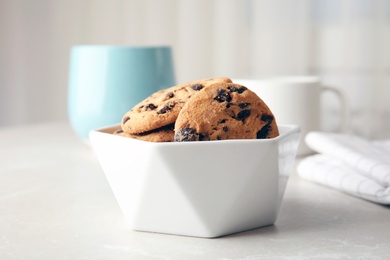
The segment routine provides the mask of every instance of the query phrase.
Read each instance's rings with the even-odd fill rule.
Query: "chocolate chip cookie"
[[[274,116],[266,104],[253,92],[242,85],[231,83],[215,83],[194,94],[192,98],[184,105],[179,114],[175,124],[175,141],[203,141],[214,140],[237,139],[257,139],[272,138],[279,135],[277,125]]]
[[[173,142],[174,140],[174,125],[172,124],[167,126],[147,132],[146,132],[139,134],[129,134],[125,132],[121,129],[116,130],[113,134],[129,138],[139,139],[140,140],[152,142]]]
[[[174,123],[180,111],[186,102],[196,93],[205,87],[212,85],[212,84],[226,82],[226,83],[233,82],[228,78],[213,78],[211,79],[200,80],[178,85],[155,93],[150,96],[135,106],[123,116],[121,124],[123,131],[128,134],[138,134],[150,131]]]

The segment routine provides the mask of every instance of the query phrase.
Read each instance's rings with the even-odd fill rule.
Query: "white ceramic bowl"
[[[292,171],[299,139],[300,131],[298,126],[279,126],[280,136],[272,139],[248,140],[234,140],[170,143],[155,143],[122,137],[110,134],[116,126],[106,128],[90,132],[90,141],[120,207],[131,228],[135,230],[201,237],[216,237],[273,224],[276,220],[284,193],[290,171]]]

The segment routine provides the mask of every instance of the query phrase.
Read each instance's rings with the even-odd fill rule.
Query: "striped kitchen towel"
[[[352,135],[318,132],[311,132],[306,136],[305,141],[309,147],[319,154],[306,157],[298,164],[297,172],[300,177],[364,199],[382,204],[390,204],[390,140],[380,141],[370,141],[364,138]]]

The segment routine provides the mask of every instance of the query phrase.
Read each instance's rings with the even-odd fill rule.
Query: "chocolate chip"
[[[209,141],[210,139],[209,135],[207,134],[200,133],[199,136],[199,141]]]
[[[250,103],[242,103],[238,105],[241,109],[243,109],[251,105]]]
[[[175,105],[177,103],[171,101],[167,102],[158,112],[157,110],[157,114],[164,114],[171,110]]]
[[[246,89],[247,91],[247,88],[243,86],[239,87],[233,86],[228,86],[229,91],[232,92],[237,92],[238,94],[242,94]]]
[[[217,92],[217,94],[215,98],[213,98],[219,102],[229,102],[231,101],[231,97],[229,93],[226,90],[222,89],[218,89]]]
[[[149,105],[148,103],[145,107],[145,111],[152,110],[156,109],[158,107],[153,104],[151,102]]]
[[[195,84],[191,86],[192,89],[196,91],[197,91],[201,90],[204,86],[200,84]]]
[[[242,120],[246,118],[246,117],[250,116],[251,112],[251,111],[246,109],[241,111],[237,114],[237,118],[235,119]]]
[[[199,138],[199,136],[194,129],[190,128],[181,128],[176,132],[174,137],[174,141],[179,142],[193,141],[197,141]]]
[[[218,123],[222,124],[226,122],[226,119],[223,119]]]
[[[267,138],[268,135],[271,130],[271,126],[268,124],[266,125],[256,133],[258,134],[256,135],[257,139],[263,139]]]
[[[167,93],[166,93],[163,99],[163,101],[169,100],[170,99],[174,97],[174,93],[173,92],[169,92]]]
[[[267,122],[271,123],[274,119],[274,117],[272,115],[264,114],[261,116],[261,121]]]
[[[221,136],[217,136],[217,140],[221,140],[222,139]]]
[[[222,128],[224,132],[228,132],[229,130],[227,126],[223,126],[223,128]]]
[[[138,108],[141,109],[145,106],[143,105],[142,105]]]
[[[126,116],[128,117],[124,117],[122,121],[123,124],[126,124],[127,121],[130,120],[130,117]]]

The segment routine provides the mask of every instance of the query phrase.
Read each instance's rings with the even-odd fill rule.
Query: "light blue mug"
[[[119,124],[124,114],[138,103],[156,91],[175,85],[174,69],[171,48],[167,46],[112,46],[86,45],[84,46],[74,46],[71,50],[68,90],[68,113],[70,122],[75,132],[83,139],[88,139],[88,134],[90,130],[110,125]]]

